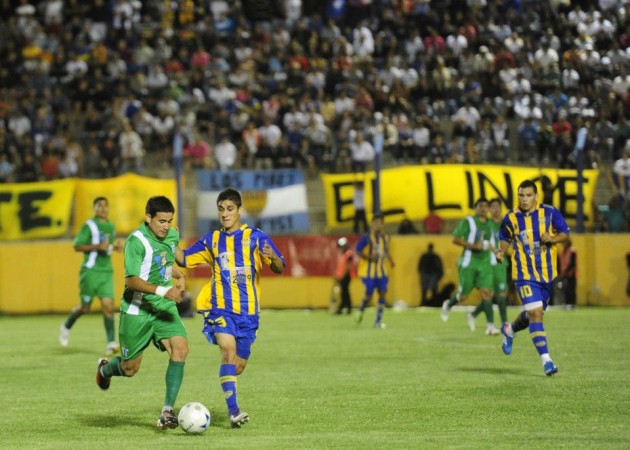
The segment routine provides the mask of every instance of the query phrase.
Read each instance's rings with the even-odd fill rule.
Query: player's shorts
[[[255,341],[259,324],[259,315],[245,315],[237,314],[224,310],[199,310],[198,313],[202,314],[204,318],[204,326],[202,331],[210,343],[217,345],[215,333],[223,333],[234,336],[236,343],[236,353],[238,357],[247,360],[251,354],[251,348]]]
[[[79,278],[79,288],[81,303],[88,305],[92,303],[93,299],[97,297],[102,299],[105,298],[113,299],[114,294],[113,271],[81,270]]]
[[[388,285],[389,277],[380,277],[376,278],[366,277],[361,279],[365,287],[366,292],[365,293],[367,297],[372,296],[375,290],[385,293],[388,289]]]
[[[494,286],[494,279],[493,272],[488,264],[480,265],[475,264],[467,267],[458,267],[458,273],[459,291],[460,295],[467,296],[476,288],[481,289],[487,289],[493,292]]]
[[[507,273],[508,269],[507,265],[503,264],[497,264],[492,266],[493,275],[494,291],[496,293],[506,292],[508,289],[508,278]]]
[[[165,311],[151,315],[133,315],[121,311],[119,323],[119,341],[123,360],[131,360],[139,357],[151,342],[161,351],[166,351],[165,347],[161,344],[160,340],[178,336],[187,337],[186,329],[178,313],[176,304],[174,301],[167,311]]]
[[[546,311],[552,290],[552,283],[542,283],[535,281],[515,281],[516,292],[522,303],[525,310],[528,311],[540,307],[542,307]]]

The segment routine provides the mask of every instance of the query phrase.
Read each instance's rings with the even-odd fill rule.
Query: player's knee
[[[138,366],[128,366],[123,364],[122,366],[121,364],[121,370],[123,374],[123,376],[128,377],[132,377],[139,371],[140,367]]]

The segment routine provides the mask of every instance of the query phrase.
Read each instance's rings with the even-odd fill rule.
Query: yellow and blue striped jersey
[[[569,229],[563,215],[555,208],[548,205],[540,204],[537,209],[529,213],[524,213],[519,210],[512,210],[505,215],[499,231],[499,239],[511,243],[513,248],[512,261],[512,279],[516,281],[535,281],[543,283],[550,283],[557,275],[557,246],[553,244],[547,244],[541,243],[541,236],[546,233],[553,235],[561,233],[569,233]]]
[[[230,233],[221,230],[217,230],[205,235],[191,246],[184,251],[184,267],[193,267],[206,264],[211,266],[213,278],[202,290],[197,300],[197,310],[225,310],[236,314],[247,315],[254,315],[260,312],[260,288],[259,281],[262,264],[271,265],[271,259],[263,255],[262,250],[265,242],[269,243],[276,255],[284,261],[284,257],[280,253],[275,245],[263,231],[243,224],[238,230]]]
[[[385,263],[389,253],[389,243],[386,234],[370,232],[362,236],[357,243],[355,249],[355,254],[364,256],[369,259],[360,258],[357,273],[360,278],[380,278],[388,276],[388,269]],[[376,256],[378,260],[372,261],[371,256]]]

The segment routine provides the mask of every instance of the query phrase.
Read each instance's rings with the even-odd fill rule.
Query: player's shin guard
[[[221,386],[223,390],[227,406],[228,412],[231,415],[239,412],[239,408],[237,402],[237,394],[236,387],[237,383],[236,368],[236,364],[222,364],[220,367],[220,373],[219,375]]]
[[[548,354],[548,350],[547,341],[545,330],[542,322],[533,322],[529,324],[529,329],[530,337],[540,356]]]
[[[514,333],[515,333],[524,329],[528,327],[529,325],[529,319],[526,311],[522,311],[519,315],[512,323],[512,328]]]
[[[185,362],[181,361],[173,361],[169,360],[169,364],[165,375],[166,391],[164,405],[170,406],[174,406],[175,402],[183,380]]]

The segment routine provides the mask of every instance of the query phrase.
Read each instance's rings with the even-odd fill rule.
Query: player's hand
[[[124,246],[124,245],[123,241],[119,240],[118,240],[114,242],[113,246],[113,250],[119,252],[123,250]]]
[[[108,251],[109,245],[109,236],[106,235],[104,239],[98,244],[97,249],[99,251]]]
[[[503,251],[499,249],[496,249],[494,253],[496,258],[498,262],[503,262],[505,256]]]
[[[553,238],[550,234],[546,232],[546,233],[543,234],[540,239],[542,243],[547,244],[552,244],[554,243]]]
[[[173,301],[177,303],[180,303],[183,299],[183,291],[176,287],[171,287],[166,293],[164,297],[165,298]]]

